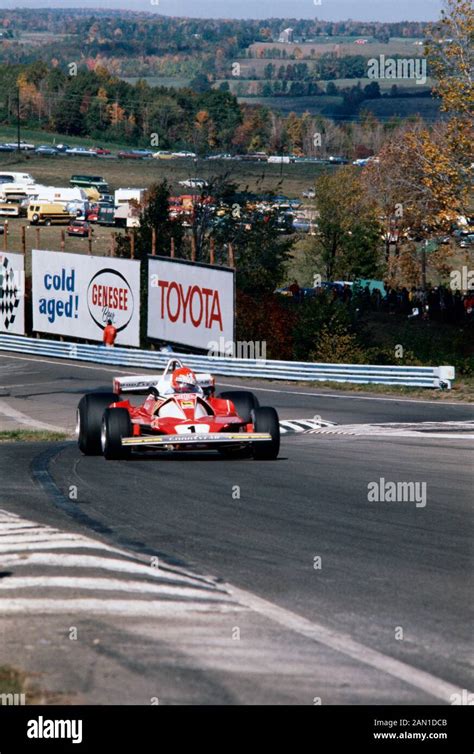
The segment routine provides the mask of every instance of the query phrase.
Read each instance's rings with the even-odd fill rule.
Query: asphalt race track
[[[37,676],[48,693],[76,702],[145,703],[156,697],[162,703],[443,704],[472,685],[470,607],[473,465],[472,447],[474,406],[446,401],[417,401],[249,381],[244,387],[255,389],[262,405],[275,405],[282,420],[314,418],[339,427],[284,434],[278,461],[224,460],[215,453],[145,455],[122,463],[82,457],[74,442],[1,445],[0,449],[0,598],[1,664],[12,663]],[[75,406],[84,392],[110,387],[115,369],[1,353],[0,358],[0,427],[73,427]],[[417,502],[368,501],[368,484],[382,480],[426,484],[426,498]],[[407,433],[372,426],[386,424],[411,425]],[[152,558],[158,558],[158,573],[149,574]],[[70,641],[69,628],[78,627],[78,641]],[[432,421],[419,433],[412,425]],[[222,387],[239,382],[222,378]],[[111,566],[114,551],[121,564]],[[80,557],[95,555],[89,563]]]

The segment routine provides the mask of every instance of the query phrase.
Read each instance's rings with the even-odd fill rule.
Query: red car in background
[[[111,151],[105,148],[98,146],[100,147],[92,147],[91,151],[95,152],[98,156],[105,155],[110,155]]]
[[[89,222],[80,220],[74,220],[67,228],[67,232],[69,236],[72,236],[87,237],[94,232]]]
[[[249,391],[231,391],[215,396],[215,379],[209,374],[196,374],[177,359],[170,359],[162,375],[119,377],[113,380],[114,393],[87,393],[78,404],[76,426],[79,448],[84,455],[103,455],[108,460],[130,459],[132,451],[218,450],[222,456],[232,458],[250,456],[258,460],[272,460],[278,457],[280,445],[280,430],[278,414],[273,407],[260,407],[257,397]],[[138,407],[120,396],[125,392],[142,392],[148,397]]]

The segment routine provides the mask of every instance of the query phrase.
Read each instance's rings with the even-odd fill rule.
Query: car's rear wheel
[[[227,391],[217,396],[221,399],[230,400],[233,404],[239,417],[247,424],[252,421],[251,415],[253,410],[259,408],[259,402],[256,396],[251,391]]]
[[[270,407],[259,407],[254,410],[252,415],[255,433],[270,433],[271,439],[267,441],[260,441],[252,443],[252,453],[255,460],[273,460],[278,457],[280,446],[280,428],[278,415],[275,409]]]
[[[119,401],[119,396],[114,393],[92,393],[84,395],[79,403],[77,411],[77,422],[76,429],[79,448],[84,455],[100,455],[102,451],[101,448],[101,436],[102,420],[104,412],[111,404]]]
[[[39,215],[35,213],[35,214],[32,215],[32,224],[37,224],[39,221]]]
[[[122,438],[131,436],[132,432],[132,426],[130,416],[128,410],[123,408],[109,408],[105,410],[102,421],[101,438],[101,446],[104,457],[108,460],[117,460],[129,458],[131,455],[131,448],[122,446]]]

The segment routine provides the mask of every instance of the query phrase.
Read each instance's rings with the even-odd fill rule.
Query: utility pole
[[[20,154],[21,150],[21,136],[20,113],[20,87],[18,84],[17,91],[17,150]]]

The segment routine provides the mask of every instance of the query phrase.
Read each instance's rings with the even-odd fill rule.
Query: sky
[[[209,18],[317,18],[327,20],[339,20],[350,19],[366,21],[429,21],[438,19],[443,0],[257,0],[189,0],[0,0],[0,9],[23,8],[42,8],[47,7],[116,9],[155,12],[167,15]]]

